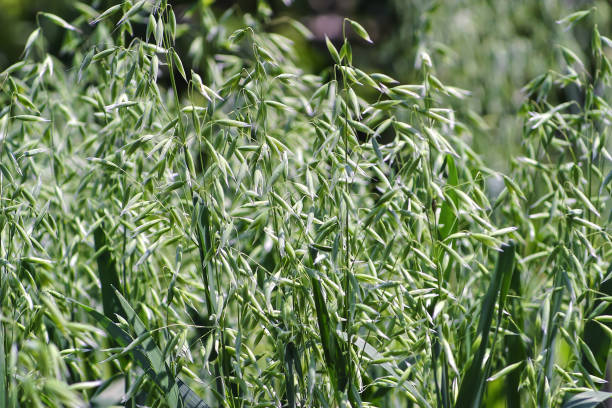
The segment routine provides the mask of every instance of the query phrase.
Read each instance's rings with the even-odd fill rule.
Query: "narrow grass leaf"
[[[116,315],[120,315],[125,317],[120,305],[115,297],[114,288],[119,288],[119,276],[115,261],[109,249],[109,245],[103,223],[101,221],[94,231],[94,245],[97,255],[98,276],[100,281],[103,306],[105,316],[114,321]]]
[[[586,391],[575,395],[571,398],[564,404],[563,404],[562,408],[593,408],[601,406],[600,404],[609,400],[612,398],[612,393],[608,392],[598,391]]]
[[[489,288],[483,300],[477,333],[480,338],[480,345],[470,364],[465,371],[462,377],[455,407],[458,408],[476,408],[480,406],[486,380],[487,374],[483,369],[482,365],[489,342],[489,336],[494,316],[495,306],[503,284],[507,277],[512,275],[515,252],[515,244],[512,242],[502,246],[502,251],[499,255],[496,267],[490,283]],[[501,303],[498,307],[502,308]]]

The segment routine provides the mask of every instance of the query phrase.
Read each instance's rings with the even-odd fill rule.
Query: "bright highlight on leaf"
[[[62,18],[50,13],[42,12],[40,12],[39,15],[49,20],[56,25],[65,29],[78,32],[81,32],[81,30],[74,26],[70,24]]]

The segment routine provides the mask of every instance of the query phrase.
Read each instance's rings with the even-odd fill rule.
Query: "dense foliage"
[[[387,74],[366,72],[353,64],[352,43],[372,41],[361,24],[345,18],[340,41],[325,40],[334,65],[319,75],[305,73],[291,40],[269,28],[279,26],[308,37],[308,29],[289,18],[276,20],[262,0],[256,14],[215,14],[205,2],[198,2],[178,21],[168,1],[127,1],[103,11],[79,3],[80,16],[71,22],[51,13],[38,13],[37,28],[27,39],[23,59],[0,74],[0,387],[0,406],[246,406],[368,406],[473,407],[500,404],[513,407],[594,406],[609,396],[606,371],[612,328],[611,246],[609,220],[612,175],[608,150],[611,41],[592,24],[593,8],[557,18],[566,30],[589,27],[590,45],[587,65],[570,48],[558,47],[563,60],[558,69],[543,72],[524,87],[522,143],[507,175],[492,169],[471,149],[472,127],[459,113],[468,91],[444,84],[438,77],[425,39],[415,51],[415,83],[403,85]],[[48,52],[44,32],[52,26],[65,31],[61,60]],[[191,43],[187,56],[176,51],[180,40]]]

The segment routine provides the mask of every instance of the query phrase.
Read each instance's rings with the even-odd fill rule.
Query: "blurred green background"
[[[556,44],[561,44],[573,50],[586,64],[590,64],[589,47],[591,32],[585,28],[596,22],[602,35],[609,36],[612,19],[612,1],[560,0],[448,0],[444,1],[418,0],[275,0],[266,1],[193,0],[189,1],[172,1],[179,19],[198,1],[211,6],[219,15],[231,8],[237,16],[246,13],[259,13],[268,9],[272,12],[269,29],[283,33],[295,39],[302,66],[306,72],[322,73],[332,64],[324,42],[325,35],[337,43],[341,40],[343,16],[350,17],[365,25],[375,43],[370,44],[353,37],[353,51],[356,65],[369,72],[384,72],[405,83],[419,83],[419,70],[415,68],[423,59],[418,57],[421,51],[426,51],[433,64],[433,72],[445,84],[467,90],[471,93],[464,99],[451,98],[446,102],[456,110],[458,119],[466,123],[472,132],[472,145],[476,151],[483,153],[488,165],[499,170],[507,169],[510,154],[520,150],[521,118],[517,114],[524,99],[521,89],[528,81],[552,68],[558,68],[562,57]],[[41,11],[53,12],[69,20],[77,15],[78,2],[67,0],[0,0],[0,72],[18,59],[29,34],[36,26],[36,12]],[[590,24],[578,25],[570,30],[556,22],[571,12],[596,7],[596,12],[589,15]],[[274,23],[284,16],[289,16],[301,22],[312,31],[314,37],[305,41],[286,25]],[[50,51],[60,55],[62,31],[50,25],[44,27]],[[118,2],[103,0],[90,0],[82,3],[101,11]],[[571,88],[564,94],[556,95],[560,102],[571,97]],[[186,41],[183,45],[186,49],[190,44]]]

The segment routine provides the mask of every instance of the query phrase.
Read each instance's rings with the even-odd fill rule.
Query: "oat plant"
[[[356,21],[344,19],[342,42],[325,41],[333,64],[317,76],[301,70],[292,41],[278,31],[309,37],[301,23],[274,16],[266,2],[260,0],[257,14],[242,14],[235,7],[218,16],[202,1],[179,14],[167,0],[128,0],[104,10],[99,1],[74,4],[81,15],[72,21],[41,11],[21,59],[0,76],[0,408],[57,406],[246,407],[466,407],[493,406],[493,389],[501,389],[507,406],[592,406],[607,398],[605,373],[611,332],[610,239],[607,225],[612,174],[607,150],[610,40],[593,30],[594,67],[586,67],[570,49],[559,48],[567,63],[561,73],[548,72],[526,86],[524,155],[514,159],[510,175],[492,171],[470,147],[471,132],[445,103],[458,103],[470,93],[439,81],[425,41],[418,49],[415,84],[401,84],[385,73],[365,72],[353,63],[351,41],[372,42],[366,30]],[[65,38],[58,54],[49,53],[45,31],[63,29]],[[587,23],[589,11],[568,17],[563,24]],[[568,100],[555,106],[547,97],[566,91]]]

